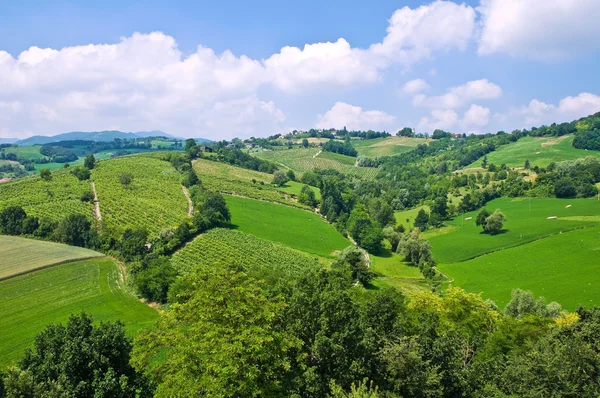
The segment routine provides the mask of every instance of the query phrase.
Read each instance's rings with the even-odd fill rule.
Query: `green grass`
[[[103,255],[92,250],[55,243],[17,237],[0,235],[0,270],[0,280],[6,279],[13,276],[22,274],[53,265],[75,260],[101,256]]]
[[[4,149],[4,153],[13,153],[17,155],[17,157],[29,160],[39,160],[47,158],[40,153],[41,145],[35,145],[33,146],[25,146],[9,147]]]
[[[188,203],[180,185],[180,175],[169,163],[151,155],[133,155],[108,160],[100,162],[92,172],[92,178],[95,183],[101,210],[103,233],[107,232],[119,237],[126,228],[145,228],[151,236],[156,236],[161,230],[177,227],[187,216]],[[134,177],[133,181],[129,187],[124,187],[120,182],[119,176],[124,172],[131,173]]]
[[[427,144],[430,140],[422,138],[394,137],[390,137],[368,140],[353,140],[352,143],[360,155],[370,157],[391,156],[396,155],[410,151],[420,144]]]
[[[344,156],[344,161],[338,158],[332,159],[338,154],[327,154],[322,151],[319,155],[320,149],[314,148],[300,148],[296,149],[287,149],[257,152],[255,156],[278,164],[282,164],[290,168],[300,177],[303,173],[317,169],[334,169],[342,173],[367,179],[373,179],[377,175],[378,169],[374,168],[359,167],[355,167],[353,162],[349,165],[348,157]]]
[[[438,263],[444,264],[467,260],[490,252],[524,244],[551,235],[587,226],[600,224],[596,218],[580,218],[584,216],[597,216],[600,212],[600,202],[593,199],[573,199],[535,198],[531,199],[531,210],[529,210],[530,200],[525,198],[512,199],[508,198],[501,198],[490,202],[485,206],[491,212],[499,208],[507,217],[503,232],[494,236],[482,233],[482,228],[475,225],[475,220],[479,211],[464,214],[448,222],[448,226],[441,229],[429,231],[425,234],[431,244],[434,258]],[[547,220],[548,216],[557,216],[559,219]],[[468,221],[462,221],[469,217],[473,218]],[[566,208],[567,204],[573,207]]]
[[[357,159],[356,157],[348,156],[341,154],[330,152],[324,151],[319,154],[318,158],[328,159],[334,161],[335,161],[348,166],[354,167],[355,163],[356,163]]]
[[[524,167],[525,160],[529,160],[532,166],[546,167],[549,163],[575,159],[590,156],[600,158],[600,151],[590,151],[574,148],[572,145],[573,136],[564,136],[562,137],[525,137],[514,143],[502,146],[497,150],[487,155],[488,163],[492,163],[499,166],[503,163],[510,167]],[[482,157],[465,168],[473,168],[481,167]]]
[[[429,213],[429,206],[420,206],[412,209],[399,211],[395,211],[394,214],[396,219],[397,225],[403,225],[406,230],[408,230],[412,228],[414,224],[414,221],[419,211],[423,209]]]
[[[158,313],[135,298],[127,289],[118,265],[110,259],[102,258],[66,264],[42,270],[0,282],[0,314],[2,314],[2,339],[0,339],[0,366],[6,366],[16,361],[23,353],[26,348],[31,346],[36,335],[50,323],[64,323],[72,313],[86,312],[94,316],[96,321],[120,320],[126,325],[129,336],[141,328],[150,325],[158,318]]]
[[[493,253],[468,261],[452,264],[439,265],[438,269],[454,280],[453,284],[472,292],[482,292],[484,297],[493,299],[500,308],[504,308],[510,299],[511,289],[518,288],[530,290],[537,296],[544,296],[548,302],[556,301],[569,310],[575,310],[578,305],[589,307],[600,304],[600,274],[598,270],[598,260],[600,253],[600,228],[593,227],[552,236],[520,246]]]
[[[380,288],[384,286],[389,286],[397,288],[408,294],[419,291],[429,290],[425,279],[417,267],[411,266],[406,263],[400,255],[391,252],[388,248],[377,255],[370,254],[371,265],[376,277],[372,282],[373,285]]]
[[[226,201],[231,212],[233,225],[241,231],[268,240],[281,243],[292,248],[324,257],[332,257],[335,250],[341,250],[351,244],[329,224],[316,214],[282,205],[231,196],[226,196]]]

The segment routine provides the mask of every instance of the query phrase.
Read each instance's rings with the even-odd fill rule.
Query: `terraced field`
[[[55,243],[17,237],[0,235],[0,277],[0,281],[12,277],[50,266],[76,260],[102,256],[103,254],[87,249]]]
[[[122,157],[100,162],[92,172],[92,178],[95,183],[102,215],[103,231],[119,237],[126,228],[145,228],[151,236],[156,235],[162,230],[166,228],[176,227],[187,215],[188,203],[180,185],[180,175],[168,162],[161,160],[156,156],[144,155]],[[120,183],[120,176],[124,171],[133,175],[133,181],[127,188]]]
[[[18,359],[26,348],[32,345],[35,337],[49,323],[64,323],[71,313],[85,312],[94,316],[96,321],[109,321],[121,320],[126,326],[128,334],[133,335],[139,328],[150,326],[158,317],[158,312],[142,303],[130,293],[123,279],[123,275],[118,265],[108,257],[71,263],[37,271],[0,282],[0,314],[2,314],[2,339],[0,339],[0,367],[5,367]]]
[[[368,140],[353,140],[352,143],[360,155],[370,157],[391,156],[396,155],[410,151],[420,144],[427,144],[432,140],[421,138],[399,137],[394,136],[390,137]]]
[[[377,175],[378,169],[374,168],[356,167],[352,164],[348,164],[348,160],[332,159],[336,154],[329,154],[322,156],[324,152],[320,153],[320,149],[314,148],[289,149],[257,152],[255,156],[275,163],[284,165],[292,169],[300,177],[303,173],[317,169],[335,169],[345,174],[352,175],[367,179],[373,179]]]

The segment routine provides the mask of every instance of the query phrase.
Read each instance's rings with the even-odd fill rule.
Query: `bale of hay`
[[[469,217],[465,218],[465,221],[473,220],[471,219],[474,217]]]
[[[538,155],[542,152],[536,152],[536,155]]]
[[[572,205],[567,205],[566,208],[570,208],[571,206]]]
[[[546,218],[549,220],[554,219],[557,219],[557,216],[551,216]]]

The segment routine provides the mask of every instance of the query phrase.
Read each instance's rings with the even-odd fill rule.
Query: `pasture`
[[[424,235],[430,242],[434,259],[441,264],[463,261],[495,251],[517,246],[552,235],[562,233],[579,228],[592,226],[600,224],[600,202],[594,199],[566,199],[544,198],[501,198],[489,202],[485,207],[491,212],[499,208],[508,219],[504,224],[504,230],[499,234],[494,236],[482,233],[482,228],[476,226],[475,221],[479,210],[459,216],[448,222],[446,227],[439,229],[427,231]],[[558,219],[547,219],[555,215]],[[464,218],[473,217],[467,222]]]
[[[333,257],[335,251],[341,250],[350,245],[348,241],[328,223],[316,214],[302,210],[278,204],[231,196],[226,196],[225,198],[231,213],[231,221],[236,229],[263,239],[277,242],[298,250],[324,257]]]
[[[394,214],[396,221],[397,225],[403,225],[406,230],[408,230],[412,228],[414,224],[414,221],[419,211],[422,209],[429,213],[429,206],[420,206],[412,209],[399,211],[395,211]]]
[[[492,163],[498,166],[504,164],[510,167],[523,167],[526,160],[530,161],[531,166],[546,167],[549,163],[582,158],[588,156],[600,157],[600,151],[591,151],[574,148],[572,145],[573,136],[564,136],[560,137],[525,137],[514,143],[502,146],[487,155],[488,164]],[[481,167],[483,157],[466,167],[464,169]]]
[[[0,281],[12,277],[30,272],[38,269],[81,259],[103,256],[102,254],[88,249],[50,242],[42,241],[11,236],[0,235],[0,277]]]
[[[100,162],[92,172],[92,178],[95,183],[101,210],[103,226],[103,233],[107,227],[109,233],[120,236],[126,228],[145,228],[151,236],[157,235],[161,230],[177,226],[187,215],[188,203],[180,185],[180,173],[172,167],[170,163],[162,160],[155,156],[136,155],[117,158]],[[122,185],[120,181],[120,175],[125,172],[133,175],[133,182],[127,187]]]
[[[591,227],[584,229],[558,234],[523,245],[492,253],[467,261],[451,264],[438,265],[438,269],[453,280],[452,284],[471,292],[482,293],[484,298],[491,298],[502,310],[510,299],[512,289],[520,288],[532,291],[536,297],[544,296],[548,302],[556,301],[572,312],[579,305],[590,307],[600,304],[600,278],[598,258],[600,251],[600,227]]]
[[[407,294],[430,289],[425,279],[417,267],[411,266],[406,263],[401,256],[387,249],[376,255],[370,254],[371,265],[376,277],[371,282],[374,286],[380,288],[386,286],[390,286],[398,289]]]
[[[138,329],[151,325],[158,317],[158,313],[153,309],[140,302],[135,296],[130,293],[123,278],[123,273],[117,264],[109,258],[102,258],[70,263],[37,271],[0,282],[0,314],[2,314],[2,339],[0,339],[0,368],[15,362],[33,342],[36,335],[50,323],[65,322],[71,313],[85,312],[94,316],[96,321],[111,321],[120,320],[125,324],[129,335],[133,335]]]
[[[367,140],[353,140],[352,143],[360,155],[370,157],[391,156],[405,153],[410,151],[420,144],[428,144],[431,140],[423,138],[415,138],[391,136],[393,137],[382,138]]]

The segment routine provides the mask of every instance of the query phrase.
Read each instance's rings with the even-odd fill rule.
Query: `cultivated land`
[[[479,210],[465,214],[447,222],[447,226],[440,229],[428,231],[425,235],[431,244],[434,258],[439,264],[445,264],[463,261],[495,251],[524,244],[550,235],[562,233],[579,228],[600,225],[600,202],[594,199],[582,199],[524,198],[501,198],[489,202],[485,207],[491,212],[499,208],[507,217],[503,232],[494,236],[482,233],[482,228],[475,225],[475,220]],[[547,219],[553,216],[559,217],[556,219]],[[465,222],[465,219],[471,217],[473,218]]]
[[[344,174],[360,176],[364,178],[371,179],[377,175],[378,169],[374,168],[355,167],[353,162],[350,165],[348,160],[340,161],[340,159],[332,160],[333,156],[329,154],[322,156],[325,152],[321,152],[319,148],[300,148],[296,149],[285,149],[270,151],[264,151],[253,154],[258,157],[290,168],[300,177],[303,173],[317,169],[335,169]]]
[[[397,225],[403,225],[406,230],[411,229],[414,225],[414,221],[420,210],[423,209],[429,213],[429,206],[420,206],[415,208],[407,210],[397,211],[394,212],[395,220],[396,218]]]
[[[600,278],[598,257],[600,252],[600,227],[592,227],[552,236],[523,245],[482,256],[469,261],[452,264],[439,265],[438,269],[453,279],[452,285],[459,286],[471,292],[482,292],[485,298],[491,298],[500,308],[504,308],[510,299],[512,289],[519,288],[530,290],[537,296],[544,296],[548,302],[556,301],[569,310],[573,311],[580,305],[591,307],[600,303]]]
[[[368,140],[353,140],[352,143],[360,155],[371,157],[389,156],[396,155],[410,151],[420,144],[426,144],[431,141],[428,139],[420,138],[398,137],[391,137]]]
[[[91,250],[55,243],[17,237],[0,235],[0,280],[20,275],[39,269],[76,260],[102,256],[104,255]]]
[[[254,236],[230,229],[215,229],[201,235],[174,255],[171,260],[172,264],[181,274],[185,274],[200,266],[209,267],[216,264],[225,264],[241,266],[246,272],[262,279],[275,281],[279,278],[285,278],[295,274],[308,264],[319,264],[319,258]]]
[[[6,183],[0,184],[0,210],[9,206],[22,206],[29,216],[46,217],[58,221],[71,214],[82,214],[92,219],[92,203],[82,202],[80,199],[83,193],[91,190],[90,181],[80,181],[66,170],[60,170],[52,174],[52,180],[47,182],[36,176],[27,177]]]
[[[188,209],[188,203],[180,184],[180,175],[170,163],[159,159],[156,155],[138,155],[122,157],[100,162],[92,172],[92,178],[96,187],[102,215],[102,226],[119,237],[126,228],[145,228],[151,236],[155,236],[163,229],[176,227],[186,218]],[[132,174],[134,178],[130,186],[126,187],[120,183],[120,175],[125,172]]]
[[[272,174],[265,173],[241,168],[226,164],[204,159],[199,159],[193,162],[193,168],[205,187],[222,193],[243,196],[251,198],[281,203],[297,207],[306,208],[293,197],[299,194],[303,184],[296,182],[290,181],[283,187],[277,187],[270,184],[273,178]],[[320,193],[318,188],[311,187],[319,199]]]
[[[245,233],[251,234],[263,239],[281,243],[295,249],[325,257],[332,257],[334,252],[343,249],[351,244],[328,223],[316,214],[282,205],[231,196],[226,196],[226,201],[231,213],[231,221],[234,227]]]
[[[592,151],[574,148],[572,145],[573,135],[568,136],[556,137],[525,137],[514,143],[502,146],[495,151],[487,154],[488,164],[492,163],[498,166],[504,164],[510,167],[523,167],[526,160],[530,161],[531,166],[546,167],[549,163],[582,158],[588,156],[600,157],[600,151]],[[482,159],[480,158],[464,169],[481,167]]]
[[[405,293],[411,293],[430,289],[425,279],[417,267],[411,266],[404,262],[403,258],[397,254],[393,253],[388,249],[377,255],[370,254],[371,266],[376,276],[371,283],[377,287],[389,286],[397,288],[401,290]]]
[[[96,321],[109,321],[120,320],[126,325],[128,333],[132,335],[142,327],[150,326],[158,317],[158,313],[138,300],[129,291],[123,279],[122,271],[115,262],[107,258],[101,258],[65,264],[37,271],[0,282],[0,314],[2,314],[2,339],[0,339],[0,366],[4,367],[12,363],[22,356],[24,349],[32,345],[36,335],[50,323],[64,323],[72,313],[85,312],[94,316]]]

